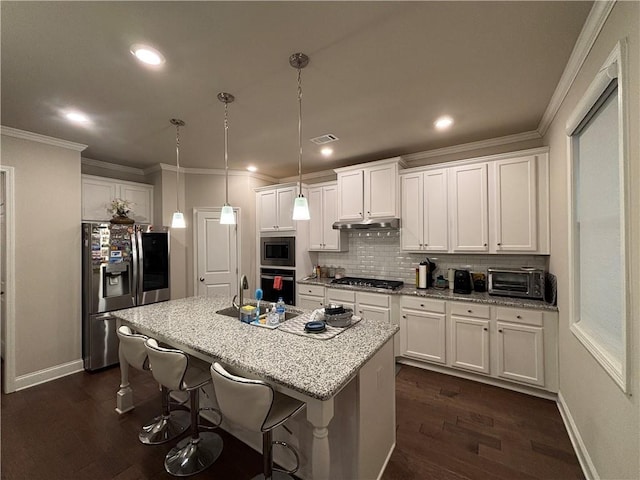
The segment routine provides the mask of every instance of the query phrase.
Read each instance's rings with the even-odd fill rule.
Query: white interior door
[[[196,210],[196,231],[194,236],[196,240],[196,270],[195,289],[197,295],[214,294],[219,294],[231,297],[237,293],[238,279],[238,225],[223,225],[219,224],[221,208]],[[238,212],[234,210],[237,222]]]

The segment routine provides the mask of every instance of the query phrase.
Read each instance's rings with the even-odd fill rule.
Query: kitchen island
[[[237,319],[215,313],[231,304],[229,297],[199,296],[117,311],[113,315],[136,330],[182,350],[208,363],[218,361],[247,375],[269,381],[277,390],[306,402],[306,422],[297,417],[292,420],[294,437],[286,440],[299,448],[301,460],[300,477],[311,479],[345,478],[352,479],[371,479],[380,477],[395,445],[395,370],[393,350],[393,336],[399,330],[397,326],[364,318],[359,322],[331,339],[325,340],[244,324]],[[131,387],[128,382],[128,365],[121,360],[122,382],[117,397],[117,412],[123,413],[133,408]],[[260,440],[223,423],[224,428],[259,450]]]

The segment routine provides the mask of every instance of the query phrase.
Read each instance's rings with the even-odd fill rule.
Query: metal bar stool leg
[[[139,438],[142,443],[149,445],[155,445],[165,443],[176,438],[189,428],[190,422],[190,417],[189,412],[181,410],[170,411],[169,402],[169,391],[166,387],[162,386],[161,401],[162,399],[162,414],[152,420],[152,422],[142,427]]]

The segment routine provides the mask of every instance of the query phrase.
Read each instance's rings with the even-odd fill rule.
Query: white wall
[[[16,377],[26,376],[38,371],[77,361],[81,358],[81,179],[80,152],[61,147],[5,135],[1,135],[2,163],[15,168],[15,324],[15,367]]]
[[[551,210],[551,246],[550,271],[558,276],[558,305],[560,314],[559,349],[560,371],[560,394],[565,403],[569,416],[575,424],[575,436],[582,444],[586,461],[594,471],[588,471],[588,476],[605,479],[640,479],[640,403],[639,399],[640,371],[640,226],[640,151],[639,147],[640,37],[640,3],[633,1],[616,4],[545,138],[545,143],[550,146]],[[625,395],[569,330],[567,180],[568,164],[565,125],[568,117],[617,42],[625,36],[628,40],[629,53],[630,159],[630,180],[632,200],[631,215],[631,232],[632,246],[630,256],[632,308],[629,319],[632,323],[631,338],[631,396]]]

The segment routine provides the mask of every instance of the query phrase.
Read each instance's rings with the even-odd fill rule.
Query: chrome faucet
[[[232,300],[232,305],[239,310],[239,318],[241,315],[240,309],[244,306],[244,290],[248,289],[249,287],[247,276],[243,274],[240,279],[239,285],[239,304],[236,304],[235,301],[238,295],[235,295]]]

